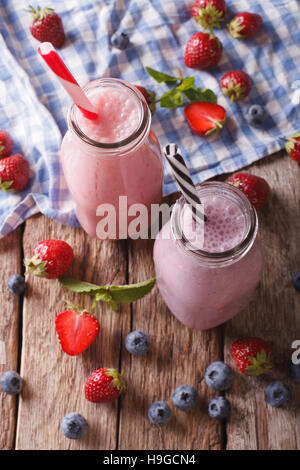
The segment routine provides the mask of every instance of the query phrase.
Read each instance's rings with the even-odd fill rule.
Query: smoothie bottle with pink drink
[[[191,328],[206,329],[214,327],[230,319],[246,306],[262,276],[263,268],[263,256],[260,242],[257,236],[258,224],[256,212],[249,200],[240,190],[229,184],[218,182],[207,182],[197,186],[198,192],[207,220],[202,226],[195,226],[190,209],[182,197],[176,202],[171,219],[162,229],[154,244],[154,260],[158,286],[161,294],[171,312],[184,324]]]
[[[116,213],[116,238],[119,237],[119,220],[121,216],[124,222],[124,214],[119,212],[119,196],[126,196],[128,206],[135,204],[142,204],[146,206],[150,215],[150,204],[159,204],[162,196],[163,170],[161,160],[160,146],[154,133],[150,131],[151,115],[149,108],[143,96],[135,87],[117,79],[103,78],[89,83],[84,89],[89,99],[97,110],[99,115],[98,119],[94,121],[85,118],[75,105],[71,106],[68,115],[68,130],[63,140],[60,153],[63,170],[69,190],[76,205],[75,209],[77,217],[84,230],[93,237],[97,236],[97,225],[103,215],[98,207],[107,204],[114,206]],[[127,236],[127,231],[125,226],[125,236],[123,227],[121,238]]]

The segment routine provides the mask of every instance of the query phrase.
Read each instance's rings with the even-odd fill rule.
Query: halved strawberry
[[[220,130],[223,126],[226,119],[226,110],[221,106],[217,104],[208,102],[193,102],[185,107],[185,115],[192,132],[200,136],[204,137],[209,135],[215,131]]]
[[[81,354],[84,350],[88,348],[98,335],[100,329],[100,325],[97,319],[86,311],[78,311],[74,306],[73,309],[64,311],[57,315],[55,322],[56,329],[60,343],[64,352],[72,356]]]

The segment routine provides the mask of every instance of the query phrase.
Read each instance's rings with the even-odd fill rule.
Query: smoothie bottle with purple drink
[[[89,99],[96,109],[99,115],[98,119],[94,121],[85,118],[75,105],[71,106],[68,115],[68,130],[63,140],[60,153],[62,165],[67,184],[76,206],[75,210],[78,219],[85,231],[92,236],[97,237],[96,229],[102,215],[97,215],[99,206],[106,204],[112,205],[116,211],[116,237],[118,238],[119,217],[125,215],[119,213],[119,196],[127,196],[127,205],[142,204],[147,207],[149,214],[151,204],[160,204],[162,193],[163,172],[160,149],[156,136],[150,129],[151,121],[151,113],[142,94],[135,87],[117,79],[105,78],[91,82],[84,89]]]
[[[161,294],[171,312],[184,324],[191,328],[206,329],[214,327],[230,319],[246,306],[262,276],[263,268],[263,256],[260,242],[257,236],[258,228],[257,214],[249,200],[240,190],[229,184],[218,182],[209,182],[196,186],[207,220],[204,224],[195,226],[190,208],[182,197],[176,202],[171,219],[162,229],[154,244],[154,260],[158,286]]]

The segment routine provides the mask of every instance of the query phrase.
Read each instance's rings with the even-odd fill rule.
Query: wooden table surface
[[[73,294],[59,286],[59,282],[29,277],[26,295],[19,299],[9,294],[5,287],[9,274],[23,272],[22,259],[31,255],[34,246],[38,241],[48,238],[61,238],[71,244],[75,253],[71,276],[98,284],[105,284],[118,267],[119,272],[115,281],[121,284],[141,281],[153,276],[152,241],[129,241],[111,242],[92,239],[81,230],[65,226],[39,215],[32,218],[14,232],[0,241],[1,265],[1,291],[0,340],[6,343],[6,364],[0,365],[0,374],[9,369],[19,370],[26,383],[20,397],[13,397],[0,392],[0,449],[7,449],[287,449],[300,449],[300,385],[293,385],[288,378],[288,366],[292,351],[291,346],[293,340],[300,339],[300,296],[291,285],[292,275],[300,269],[299,250],[300,224],[300,169],[283,151],[251,166],[248,171],[267,178],[273,191],[268,202],[259,214],[261,236],[265,253],[265,269],[263,279],[250,306],[226,325],[204,332],[190,330],[179,323],[168,311],[156,287],[149,296],[131,305],[122,305],[119,312],[114,312],[107,306],[99,303],[95,311],[101,325],[100,334],[91,347],[80,356],[71,357],[63,353],[56,337],[55,317],[64,307],[64,299],[75,301],[85,307],[90,307],[90,298]],[[273,377],[255,378],[245,377],[238,372],[230,355],[230,347],[233,340],[246,335],[258,335],[270,342],[274,350],[274,378],[282,379],[292,387],[293,398],[289,406],[283,409],[274,409],[267,405],[264,398],[264,389]],[[229,420],[222,424],[209,418],[207,412],[208,401],[217,394],[208,388],[203,378],[206,367],[215,360],[224,360],[233,367],[235,374],[233,387],[225,394],[232,404],[232,412]],[[100,367],[112,367],[124,370],[128,389],[118,402],[111,404],[94,404],[85,400],[83,391],[86,380],[92,371]],[[187,414],[173,409],[173,416],[168,425],[160,428],[151,425],[147,417],[148,406],[155,400],[170,401],[172,392],[179,384],[190,384],[199,390],[200,402],[196,409]],[[70,411],[76,411],[88,418],[89,432],[82,440],[70,441],[60,433],[60,423],[63,416]],[[124,338],[133,329],[139,329],[149,334],[151,339],[151,352],[145,357],[133,357],[124,349]]]

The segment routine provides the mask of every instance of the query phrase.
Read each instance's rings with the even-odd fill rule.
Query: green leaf
[[[192,88],[194,84],[194,77],[188,77],[184,79],[180,85],[175,88],[180,91],[184,91]]]
[[[118,310],[117,303],[130,303],[142,298],[150,292],[155,284],[157,278],[153,278],[137,284],[121,285],[99,286],[94,284],[65,277],[60,277],[59,282],[66,288],[73,292],[86,294],[88,295],[95,296],[94,300],[93,307],[100,301],[109,303],[113,310]]]
[[[100,292],[105,292],[106,290],[105,286],[100,286],[90,283],[73,279],[72,278],[64,277],[59,277],[59,282],[65,287],[73,292],[80,293],[85,293],[93,295]]]
[[[146,295],[151,291],[155,284],[157,278],[153,278],[146,281],[140,283],[120,286],[114,285],[109,286],[109,292],[112,298],[115,302],[122,303],[128,303],[133,302],[140,299]]]
[[[175,108],[183,105],[183,98],[181,92],[175,88],[163,94],[161,98],[160,99],[160,103],[161,107],[168,108]]]
[[[213,91],[209,89],[198,88],[194,86],[184,91],[183,92],[188,99],[192,102],[207,102],[216,103],[217,101],[217,97]]]
[[[118,307],[116,303],[112,298],[111,294],[107,291],[108,292],[100,292],[96,293],[93,304],[93,309],[99,301],[106,302],[110,305],[113,310],[116,311],[118,310]]]
[[[175,83],[181,79],[177,77],[176,77],[160,72],[149,67],[145,67],[147,73],[159,83]]]

